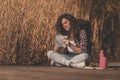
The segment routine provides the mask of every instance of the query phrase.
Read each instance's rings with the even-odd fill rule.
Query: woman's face
[[[68,19],[64,18],[63,18],[61,23],[62,23],[63,28],[67,31],[69,31],[71,27],[70,21]]]

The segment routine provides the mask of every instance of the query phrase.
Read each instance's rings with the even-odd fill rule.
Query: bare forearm
[[[71,44],[70,40],[68,39],[64,39],[63,42],[66,46],[68,46],[77,53],[79,54],[81,52],[81,48],[75,46]]]
[[[79,48],[75,46],[69,45],[69,47],[77,53],[79,54],[81,52],[81,48]]]

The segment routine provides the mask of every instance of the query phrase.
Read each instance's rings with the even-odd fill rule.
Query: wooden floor
[[[62,67],[58,67],[42,66],[0,66],[0,80],[120,80],[120,68],[109,68],[105,70],[88,70],[80,69],[72,68]]]

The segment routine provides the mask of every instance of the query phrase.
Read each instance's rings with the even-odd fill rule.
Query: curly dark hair
[[[62,19],[65,18],[69,20],[71,25],[71,29],[76,29],[75,26],[76,28],[76,23],[77,21],[75,17],[70,14],[62,14],[58,19],[55,26],[56,26],[56,28],[57,32],[63,35],[69,35],[69,32],[64,29],[62,25]],[[74,26],[74,27],[73,28],[73,26]]]
[[[58,19],[55,25],[55,27],[58,33],[59,35],[59,33],[63,35],[67,35],[69,38],[71,30],[73,31],[73,34],[75,41],[76,42],[81,40],[79,36],[80,34],[80,30],[84,29],[86,31],[87,37],[88,47],[90,50],[87,51],[91,52],[90,49],[91,51],[90,47],[91,48],[92,43],[90,38],[92,33],[91,28],[91,22],[87,20],[79,19],[76,18],[70,14],[66,13],[64,14],[62,14]],[[70,25],[71,25],[70,31],[67,31],[63,28],[62,21],[63,18],[65,18],[69,20],[70,21]]]

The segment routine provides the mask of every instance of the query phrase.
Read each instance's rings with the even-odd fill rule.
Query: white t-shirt
[[[68,46],[67,47],[69,52],[75,53],[75,51]],[[74,46],[76,45],[75,41],[70,41],[70,44]]]
[[[64,47],[65,49],[66,45],[61,41],[65,38],[69,38],[66,36],[64,36],[60,34],[58,35],[56,35],[56,44],[55,45],[59,47]],[[73,51],[68,45],[67,47],[69,52],[75,53],[74,49]],[[75,46],[76,45],[74,41],[70,41],[71,45]]]

